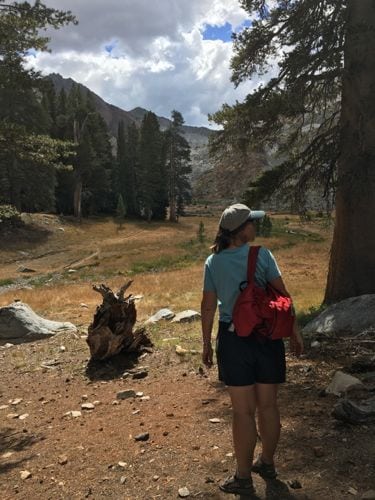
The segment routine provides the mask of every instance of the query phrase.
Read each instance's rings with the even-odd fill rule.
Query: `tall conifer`
[[[256,74],[263,73],[277,60],[276,76],[247,96],[244,102],[230,106],[226,105],[213,117],[224,129],[216,134],[215,143],[219,149],[277,145],[281,159],[280,164],[269,177],[270,183],[260,182],[258,186],[270,195],[274,189],[294,178],[296,195],[303,193],[309,182],[320,182],[328,193],[333,187],[336,191],[335,226],[325,298],[326,303],[335,302],[348,297],[375,292],[375,232],[371,230],[375,216],[375,130],[374,126],[375,80],[375,0],[277,0],[270,2],[263,0],[240,0],[241,4],[252,20],[252,25],[234,36],[234,56],[232,60],[232,80],[237,85]]]
[[[141,212],[148,221],[152,219],[165,219],[166,215],[166,208],[168,203],[167,194],[165,165],[162,160],[162,137],[159,124],[156,115],[151,112],[147,112],[143,118],[140,133],[140,158],[139,181],[139,200]]]
[[[182,134],[182,127],[184,120],[180,112],[173,110],[171,114],[172,121],[170,127],[165,133],[165,137],[164,148],[168,188],[169,210],[169,220],[175,223],[178,219],[178,215],[182,214],[185,202],[191,201],[191,188],[188,176],[191,172],[190,153],[190,145]]]

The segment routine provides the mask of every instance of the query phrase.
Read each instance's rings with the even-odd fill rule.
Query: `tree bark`
[[[75,185],[74,196],[74,215],[80,222],[81,220],[82,211],[81,213],[82,188],[82,182],[81,180],[77,180]]]
[[[11,165],[13,166],[10,168],[8,167],[9,191],[9,198],[10,204],[16,207],[18,211],[22,212],[22,208],[20,192],[20,182],[18,170],[19,170],[18,165],[18,161],[16,157],[13,157]]]
[[[170,153],[170,161],[169,184],[169,205],[170,209],[169,214],[169,221],[173,222],[177,222],[176,197],[176,161],[174,143],[175,138],[174,137],[174,131],[171,136]]]
[[[341,110],[341,143],[337,183],[335,226],[324,302],[330,304],[352,296],[375,293],[375,232],[374,228],[375,214],[375,42],[375,0],[347,0],[347,33],[344,52],[344,68]]]
[[[73,203],[74,215],[81,222],[81,213],[82,191],[83,185],[80,173],[75,171],[76,181],[74,191]],[[87,115],[86,117],[80,131],[78,122],[75,118],[73,122],[73,127],[74,141],[77,145],[79,144],[80,136],[87,119]],[[76,168],[80,168],[77,165]]]

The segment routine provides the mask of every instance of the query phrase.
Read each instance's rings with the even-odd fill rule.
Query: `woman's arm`
[[[287,290],[281,277],[279,277],[275,279],[270,281],[270,285],[277,290],[282,294],[288,297],[290,297],[290,295]]]
[[[205,365],[209,367],[212,366],[213,360],[213,352],[211,342],[211,338],[214,318],[217,306],[217,297],[215,292],[209,291],[204,291],[203,294],[201,304],[201,315],[202,335],[203,349],[202,360]]]
[[[290,338],[289,345],[290,350],[293,355],[300,356],[303,352],[304,347],[303,344],[303,339],[298,326],[296,315],[295,314],[294,319],[293,330]],[[270,285],[277,290],[282,294],[288,297],[291,297],[287,290],[281,277],[279,277],[271,281],[270,280]]]

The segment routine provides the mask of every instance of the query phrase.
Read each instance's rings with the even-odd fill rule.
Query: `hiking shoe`
[[[219,485],[220,490],[226,493],[248,496],[252,496],[255,492],[255,490],[251,478],[238,478],[234,475],[227,478],[223,483]]]
[[[252,466],[252,472],[254,472],[258,474],[262,477],[266,479],[275,479],[277,476],[277,472],[275,468],[274,464],[266,464],[266,463],[262,461],[261,457],[259,456]]]

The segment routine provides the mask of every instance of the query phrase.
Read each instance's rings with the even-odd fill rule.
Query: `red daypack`
[[[273,340],[291,336],[294,322],[294,312],[291,298],[283,295],[269,284],[267,285],[266,290],[256,285],[254,281],[254,277],[257,258],[260,247],[256,246],[249,248],[247,276],[247,286],[243,289],[240,284],[241,292],[234,306],[232,317],[232,321],[238,336],[245,337],[250,335],[255,331]]]

